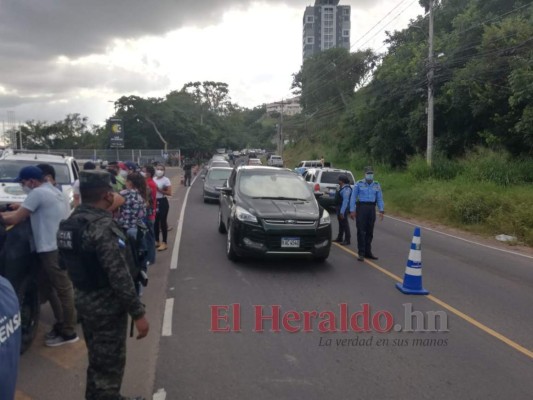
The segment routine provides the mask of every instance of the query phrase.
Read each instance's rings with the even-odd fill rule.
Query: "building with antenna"
[[[339,5],[340,0],[316,0],[315,5],[306,7],[303,19],[303,58],[304,60],[324,50],[336,47],[342,47],[350,50],[350,40],[351,24],[350,20],[351,14],[351,6]]]

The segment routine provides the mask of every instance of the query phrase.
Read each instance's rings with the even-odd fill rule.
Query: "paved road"
[[[431,291],[431,296],[417,297],[403,295],[394,288],[395,279],[403,275],[413,229],[409,224],[388,218],[376,227],[375,251],[380,257],[379,261],[359,263],[349,249],[334,247],[327,263],[319,264],[305,260],[252,260],[235,264],[225,258],[225,237],[216,231],[218,205],[202,203],[200,180],[189,193],[177,268],[169,273],[166,297],[174,302],[171,323],[171,336],[161,337],[154,390],[158,392],[154,399],[383,399],[401,399],[500,398],[530,399],[533,392],[533,320],[530,313],[533,300],[533,259],[483,247],[427,230],[422,231],[424,286]],[[448,332],[420,333],[404,332],[376,333],[319,333],[317,323],[311,333],[270,332],[270,321],[262,333],[254,332],[254,305],[263,305],[265,314],[272,314],[270,306],[280,304],[282,311],[334,311],[338,316],[340,303],[348,304],[350,312],[360,311],[368,303],[373,313],[384,309],[393,315],[395,323],[406,326],[405,306],[424,313],[435,311],[447,312]],[[211,306],[240,304],[241,332],[215,333],[210,331]]]
[[[376,226],[375,251],[380,257],[379,261],[359,263],[354,258],[355,244],[348,249],[335,246],[327,263],[319,264],[305,260],[253,260],[236,264],[229,262],[224,255],[225,237],[216,231],[217,205],[202,203],[201,180],[197,180],[188,195],[179,253],[158,253],[158,263],[150,269],[150,284],[143,295],[152,329],[144,341],[128,340],[128,360],[123,393],[127,395],[143,395],[154,400],[205,399],[400,399],[501,398],[530,399],[533,392],[533,321],[530,314],[533,301],[533,259],[473,244],[426,229],[422,230],[424,285],[432,294],[425,297],[405,296],[394,288],[395,280],[402,278],[414,227],[390,217]],[[420,333],[406,332],[320,333],[316,322],[311,333],[270,332],[271,323],[266,321],[264,333],[254,333],[254,305],[263,305],[265,314],[271,314],[271,305],[280,305],[282,311],[332,311],[338,316],[340,303],[347,303],[350,313],[362,310],[363,304],[369,304],[372,314],[384,309],[392,314],[396,323],[406,327],[405,304],[411,304],[414,311],[447,313],[448,332]],[[22,359],[17,400],[82,399],[85,383],[86,351],[83,341],[51,350],[42,346],[42,336],[52,321],[49,308],[44,306],[39,337]],[[212,333],[210,305],[241,304],[241,331],[237,333]],[[171,202],[169,242],[174,243],[181,207],[186,194],[185,188],[178,186],[178,170],[169,170],[177,191]],[[165,305],[173,302],[173,311],[164,323]],[[163,328],[169,336],[160,336]]]

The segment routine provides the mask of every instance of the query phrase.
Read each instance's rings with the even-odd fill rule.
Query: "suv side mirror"
[[[233,189],[230,187],[225,186],[223,187],[217,188],[218,191],[218,189],[225,195],[232,195],[233,193]]]

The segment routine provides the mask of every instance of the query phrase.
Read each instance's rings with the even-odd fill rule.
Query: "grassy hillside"
[[[413,217],[444,224],[483,235],[492,236],[502,233],[518,237],[517,243],[533,246],[533,159],[521,160],[513,160],[505,153],[486,150],[477,150],[461,160],[453,161],[437,158],[432,168],[428,168],[424,159],[417,157],[410,160],[406,169],[396,170],[384,165],[374,165],[376,178],[382,184],[387,211],[396,215]],[[315,143],[305,140],[287,148],[284,153],[285,165],[292,168],[301,160],[318,158],[322,155],[336,167],[350,169],[357,178],[362,176],[364,166],[372,163],[366,156],[353,152],[334,149],[321,143]]]

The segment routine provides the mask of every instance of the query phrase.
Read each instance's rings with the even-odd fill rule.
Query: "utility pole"
[[[284,143],[283,130],[283,119],[284,105],[284,101],[282,98],[281,104],[280,123],[280,153],[279,155],[283,158]]]
[[[428,67],[429,68],[427,77],[428,79],[428,103],[427,114],[428,118],[427,125],[427,161],[428,167],[432,165],[433,142],[434,136],[434,81],[434,51],[433,47],[434,27],[434,17],[433,12],[434,4],[434,0],[429,0],[429,44]]]

